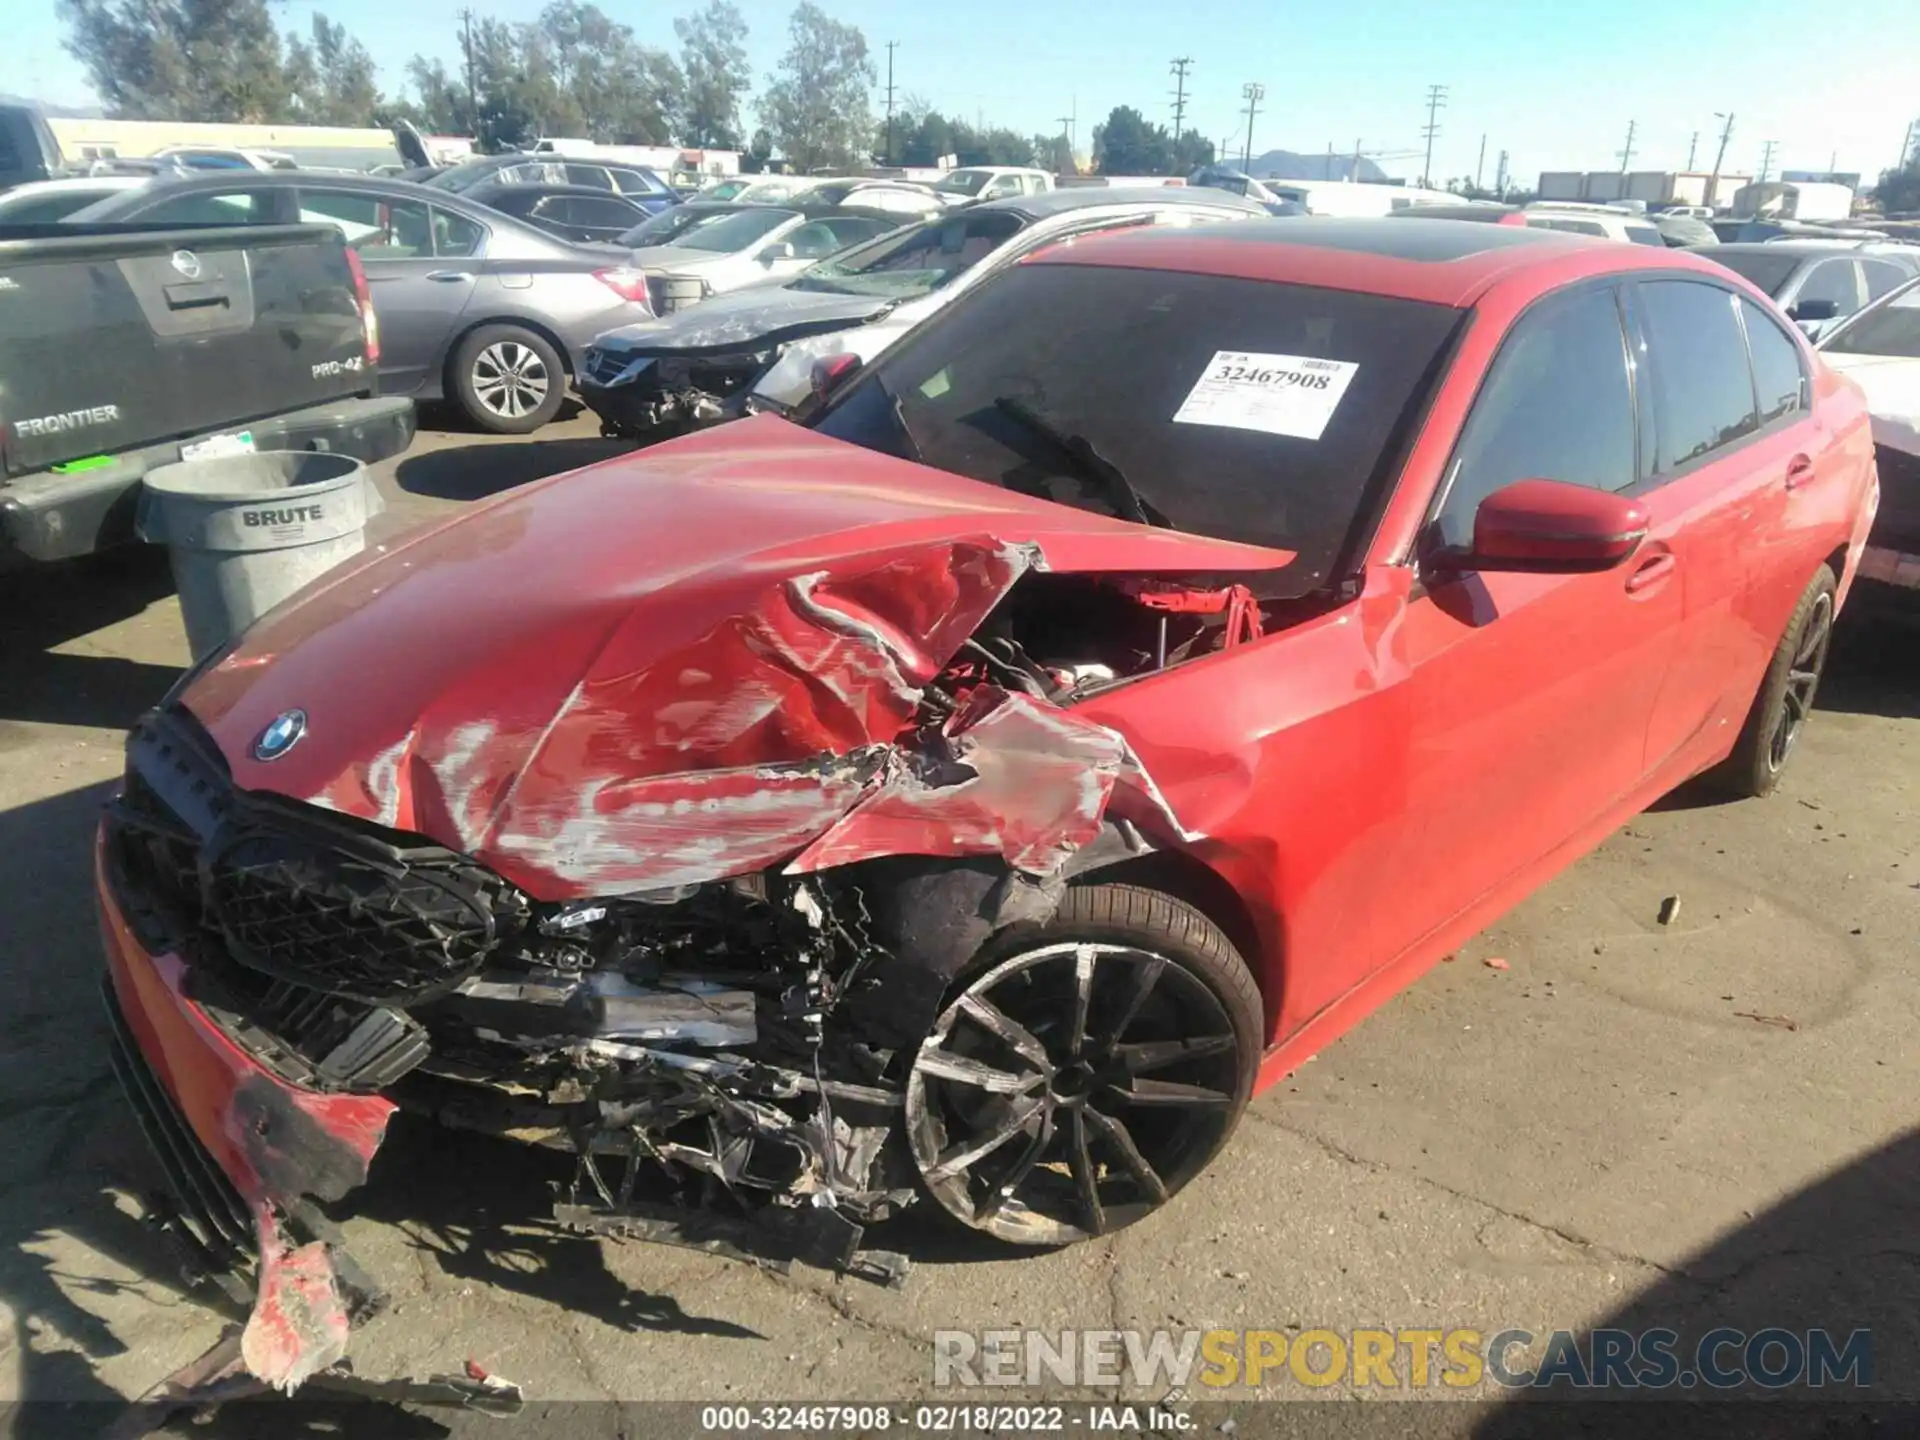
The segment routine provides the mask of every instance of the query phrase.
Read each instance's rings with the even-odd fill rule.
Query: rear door
[[[1648,722],[1683,623],[1682,591],[1665,545],[1655,543],[1614,569],[1591,574],[1461,573],[1423,567],[1426,589],[1409,604],[1404,626],[1410,732],[1405,838],[1389,878],[1394,903],[1377,908],[1374,955],[1390,958],[1592,824],[1642,780]],[[1594,283],[1550,295],[1524,313],[1506,336],[1468,415],[1420,549],[1424,556],[1468,546],[1479,501],[1514,481],[1539,477],[1615,491],[1631,490],[1640,480],[1638,372],[1614,286]]]
[[[348,242],[360,257],[368,279],[381,336],[381,381],[383,390],[393,394],[438,393],[441,361],[449,338],[472,293],[482,261],[486,231],[481,226],[424,198],[400,198],[384,193],[317,187],[301,191],[302,218],[331,221],[352,232]]]
[[[1649,766],[1658,767],[1693,742],[1710,747],[1714,736],[1743,719],[1760,671],[1778,635],[1765,633],[1753,614],[1752,577],[1777,562],[1763,554],[1785,515],[1790,458],[1807,440],[1798,427],[1807,418],[1797,347],[1762,307],[1704,279],[1676,278],[1641,281],[1629,287],[1630,305],[1649,380],[1653,438],[1648,473],[1639,490],[1651,518],[1650,539],[1670,551],[1685,596],[1686,627],[1648,728]],[[1756,392],[1747,339],[1749,327],[1766,360],[1768,394],[1763,402]],[[1784,376],[1774,344],[1789,348]]]
[[[1821,261],[1810,267],[1791,294],[1783,297],[1784,307],[1799,329],[1811,339],[1817,339],[1863,305],[1863,291],[1858,266],[1852,257],[1837,257]],[[1835,314],[1829,319],[1801,319],[1797,312],[1808,301],[1831,302],[1835,307]]]

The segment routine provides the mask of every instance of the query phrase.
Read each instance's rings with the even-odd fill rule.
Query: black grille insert
[[[230,831],[217,837],[204,855],[202,877],[207,908],[234,959],[255,970],[319,990],[380,1004],[419,1001],[450,988],[479,969],[497,942],[486,871],[447,852],[428,848],[415,857],[398,850],[352,847],[278,828]]]

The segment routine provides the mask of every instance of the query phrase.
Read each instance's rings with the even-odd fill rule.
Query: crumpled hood
[[[681,274],[693,272],[737,260],[742,252],[723,252],[670,245],[634,249],[631,253],[631,264],[651,272]]]
[[[226,756],[236,784],[325,806],[468,852],[538,897],[555,899],[676,884],[760,869],[816,840],[876,782],[877,753],[912,725],[921,692],[1025,569],[1148,572],[1273,570],[1289,553],[1155,530],[1073,510],[827,439],[768,415],[523,487],[397,545],[362,555],[256,625],[233,652],[189,685],[182,698]],[[305,735],[277,759],[258,760],[253,748],[269,723],[290,709],[305,712]]]
[[[604,333],[594,341],[599,348],[626,355],[703,351],[778,343],[795,336],[856,325],[885,310],[892,302],[884,298],[823,293],[780,286],[753,288],[715,296],[685,310],[651,321],[637,323]]]

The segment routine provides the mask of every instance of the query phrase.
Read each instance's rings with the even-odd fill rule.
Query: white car
[[[1665,247],[1666,241],[1658,229],[1642,215],[1614,206],[1566,203],[1537,203],[1528,205],[1524,210],[1525,224],[1533,228],[1544,228],[1602,238],[1619,242]]]
[[[140,174],[106,175],[39,181],[19,185],[0,194],[0,225],[54,223],[112,195],[147,184],[152,177]]]
[[[1915,278],[1862,309],[1832,331],[1816,347],[1827,365],[1857,383],[1867,396],[1880,481],[1880,504],[1858,571],[1856,594],[1870,594],[1879,586],[1889,587],[1884,594],[1904,598],[1906,614],[1920,613],[1920,529],[1920,278]]]
[[[1024,195],[1035,195],[1055,188],[1053,177],[1043,170],[1022,167],[961,167],[949,172],[930,187],[946,203],[954,204],[1012,198]]]

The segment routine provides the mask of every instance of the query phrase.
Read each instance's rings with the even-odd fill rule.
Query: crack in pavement
[[[1304,1140],[1332,1157],[1373,1172],[1393,1174],[1542,1232],[1607,1261],[1642,1266],[1662,1276],[1700,1285],[1709,1283],[1688,1272],[1610,1246],[1526,1214],[1504,1208],[1479,1195],[1459,1189],[1437,1179],[1358,1155],[1312,1132],[1292,1127],[1249,1108],[1245,1115],[1260,1124]]]

